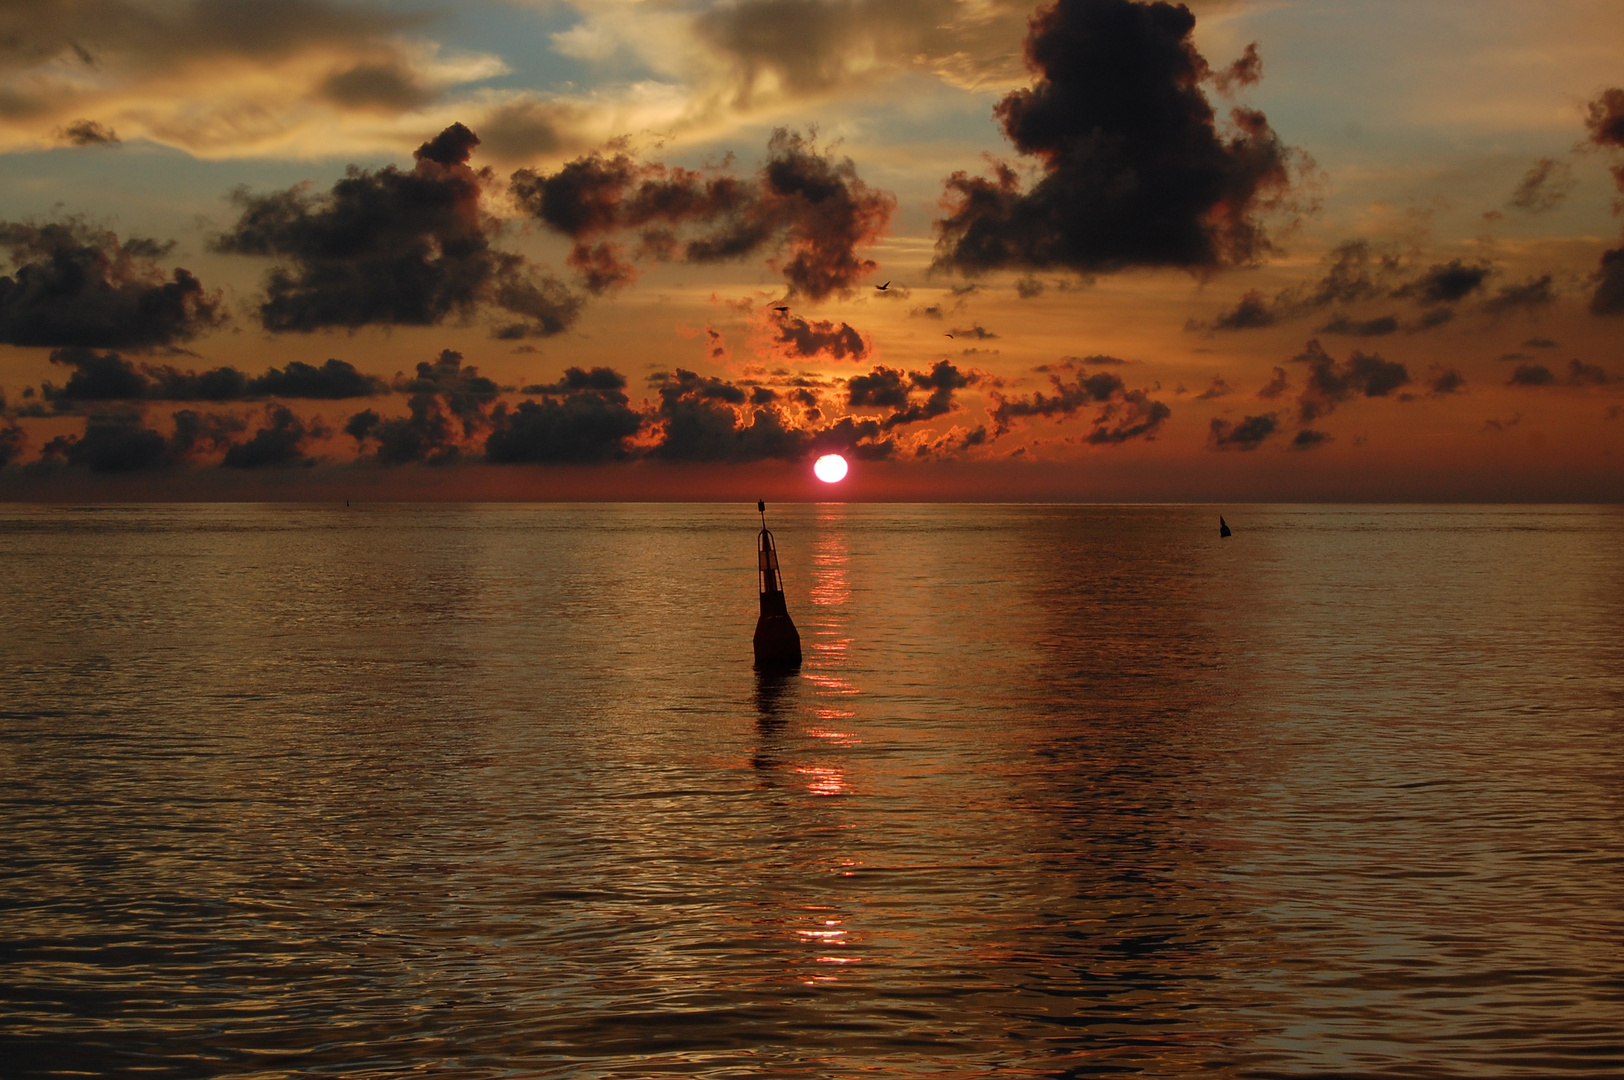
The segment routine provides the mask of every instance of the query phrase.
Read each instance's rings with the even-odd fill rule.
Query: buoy
[[[1232,533],[1230,528],[1221,515],[1220,520],[1220,537],[1225,538],[1230,537]]]
[[[758,579],[760,591],[760,613],[753,640],[756,668],[765,670],[799,668],[802,658],[799,635],[787,611],[774,539],[765,524],[765,502],[758,499],[758,510],[762,516],[762,527],[758,537]]]

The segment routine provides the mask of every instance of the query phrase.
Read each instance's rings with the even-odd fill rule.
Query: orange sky
[[[1180,9],[1121,0],[1069,0],[1047,7],[982,0],[634,3],[310,4],[274,24],[243,2],[41,1],[4,14],[3,88],[19,105],[0,120],[0,392],[0,497],[17,499],[284,498],[738,498],[1230,500],[1620,500],[1624,489],[1624,253],[1624,109],[1624,26],[1601,0],[1363,3],[1222,0]],[[811,479],[811,457],[834,449],[853,457],[852,477],[832,490]]]

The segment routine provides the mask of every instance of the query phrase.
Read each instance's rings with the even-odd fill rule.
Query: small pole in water
[[[760,591],[760,613],[753,641],[755,664],[758,669],[785,669],[798,668],[802,660],[800,638],[787,611],[774,539],[765,524],[765,500],[758,500],[758,511],[761,515],[762,527],[758,537],[758,580]]]
[[[1221,515],[1220,520],[1220,537],[1223,538],[1230,537],[1232,533],[1230,528]]]

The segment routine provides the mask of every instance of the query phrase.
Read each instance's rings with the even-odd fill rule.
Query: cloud
[[[1289,444],[1289,449],[1296,451],[1304,451],[1312,449],[1332,441],[1332,436],[1328,433],[1307,428],[1300,429]]]
[[[1086,441],[1092,444],[1116,444],[1138,437],[1151,437],[1171,414],[1170,408],[1161,402],[1150,399],[1145,389],[1128,390],[1120,376],[1110,372],[1098,372],[1091,375],[1078,374],[1070,383],[1054,372],[1048,375],[1056,393],[1050,395],[1038,390],[1029,398],[1007,398],[994,390],[992,395],[994,407],[989,414],[995,424],[995,438],[1009,432],[1012,419],[1035,416],[1056,419],[1070,418],[1089,405],[1099,405]]]
[[[0,343],[24,346],[145,349],[185,341],[224,322],[219,295],[209,293],[189,271],[178,267],[166,276],[155,261],[173,246],[135,237],[122,241],[110,231],[93,228],[80,219],[44,224],[0,223],[0,247],[7,251],[14,268],[12,276],[0,276]]]
[[[501,392],[495,381],[479,375],[476,367],[462,367],[462,354],[447,348],[434,361],[417,363],[414,376],[398,379],[393,389],[409,395],[407,417],[384,418],[372,409],[351,416],[343,429],[364,450],[372,443],[376,459],[384,465],[423,461],[432,463],[447,462],[460,456],[467,441],[492,424],[490,408]]]
[[[1614,381],[1613,377],[1603,368],[1598,365],[1586,364],[1575,358],[1569,361],[1569,369],[1568,384],[1575,386],[1599,386],[1608,384]]]
[[[309,426],[284,405],[270,403],[265,410],[265,424],[247,441],[230,446],[226,451],[222,463],[226,467],[244,469],[301,464],[308,461],[304,453],[305,442],[310,438],[324,437],[331,433],[318,424]]]
[[[1556,377],[1546,365],[1527,363],[1517,365],[1507,383],[1508,386],[1518,386],[1533,387],[1551,385],[1556,382]]]
[[[1586,124],[1591,141],[1595,146],[1624,148],[1624,89],[1608,88],[1596,100],[1588,103]]]
[[[1219,418],[1213,418],[1210,424],[1208,444],[1210,448],[1218,450],[1255,450],[1269,437],[1276,433],[1279,428],[1279,420],[1273,412],[1255,416],[1246,416],[1241,422],[1233,424]]]
[[[1258,110],[1232,109],[1228,131],[1220,132],[1212,109],[1198,85],[1210,70],[1190,38],[1196,20],[1184,7],[1117,0],[1058,0],[1034,13],[1026,46],[1027,67],[1037,76],[1032,86],[1005,96],[994,111],[1017,151],[1037,160],[1040,176],[1030,190],[1023,190],[1015,168],[1000,163],[991,179],[957,172],[946,180],[949,214],[939,222],[936,266],[972,274],[1005,267],[1108,271],[1145,265],[1203,270],[1255,261],[1271,249],[1257,213],[1282,199],[1289,189],[1289,153]]]
[[[272,368],[249,382],[247,391],[251,394],[293,399],[338,400],[384,394],[390,389],[382,379],[361,373],[350,363],[330,357],[319,367],[299,361],[291,361],[282,369]]]
[[[1352,320],[1341,314],[1314,332],[1319,333],[1366,337],[1383,336],[1396,332],[1398,325],[1396,316],[1389,315],[1369,320],[1360,321]]]
[[[1209,327],[1214,330],[1238,330],[1262,328],[1337,304],[1353,304],[1388,294],[1392,282],[1401,270],[1401,263],[1397,255],[1377,251],[1366,240],[1346,241],[1331,250],[1323,259],[1321,275],[1317,281],[1302,283],[1281,291],[1270,302],[1260,290],[1248,290],[1231,310],[1221,313]],[[1191,322],[1190,329],[1202,329],[1204,324]]]
[[[1248,45],[1241,56],[1228,67],[1213,75],[1214,84],[1221,94],[1230,95],[1238,88],[1250,87],[1258,83],[1262,77],[1262,63],[1257,43],[1253,42]]]
[[[1521,343],[1523,348],[1533,348],[1548,349],[1558,347],[1558,343],[1552,339],[1541,337],[1534,337],[1525,340]]]
[[[1277,321],[1278,315],[1269,305],[1263,293],[1257,290],[1251,290],[1244,294],[1234,309],[1221,313],[1212,324],[1212,329],[1225,330],[1253,329],[1271,326]]]
[[[19,459],[27,444],[26,434],[22,427],[13,422],[0,427],[0,468]]]
[[[1531,277],[1521,283],[1502,286],[1493,297],[1482,304],[1483,310],[1491,314],[1499,315],[1520,308],[1530,310],[1551,304],[1555,299],[1552,274]]]
[[[1196,396],[1194,400],[1213,400],[1227,396],[1234,392],[1232,388],[1222,376],[1215,375],[1211,383],[1207,389]]]
[[[1592,278],[1597,286],[1588,308],[1594,315],[1603,316],[1624,314],[1624,247],[1605,251],[1601,258],[1598,271]]]
[[[346,362],[331,358],[319,368],[296,360],[251,379],[233,367],[221,367],[201,372],[148,363],[136,364],[116,352],[101,353],[84,347],[53,350],[50,362],[74,369],[65,386],[59,388],[45,382],[42,396],[62,409],[85,402],[156,400],[225,402],[257,397],[305,398],[334,400],[387,393],[389,388],[381,379],[363,374]]]
[[[1429,368],[1431,374],[1427,382],[1428,392],[1434,396],[1442,396],[1464,391],[1466,383],[1464,378],[1458,370],[1435,364]]]
[[[1530,213],[1541,213],[1554,209],[1562,203],[1578,183],[1573,177],[1571,165],[1552,158],[1541,158],[1532,166],[1519,182],[1509,199],[1509,205]]]
[[[908,384],[904,370],[876,366],[870,374],[852,376],[847,381],[847,405],[852,408],[870,407],[899,409],[906,406],[908,399]]]
[[[664,425],[659,440],[649,453],[654,458],[676,461],[751,461],[768,459],[797,460],[809,453],[810,439],[806,432],[789,427],[776,409],[758,408],[749,413],[749,424],[742,424],[736,406],[745,404],[749,395],[734,384],[679,368],[673,373],[658,373],[650,379],[660,396],[656,419]]]
[[[870,348],[859,332],[847,323],[822,320],[807,320],[794,316],[785,316],[774,320],[772,327],[772,341],[782,356],[789,359],[822,357],[831,360],[847,360],[860,361],[867,357]]]
[[[1300,421],[1307,423],[1331,413],[1340,404],[1356,396],[1385,397],[1411,381],[1406,366],[1400,362],[1388,361],[1377,355],[1355,351],[1347,362],[1340,364],[1326,352],[1316,338],[1308,342],[1304,352],[1292,358],[1296,362],[1308,365],[1308,380],[1299,398]]]
[[[571,366],[557,384],[525,388],[527,393],[543,393],[541,401],[525,400],[510,410],[498,408],[485,449],[488,460],[501,463],[586,463],[625,459],[629,454],[628,441],[642,429],[646,418],[629,405],[624,376],[608,367],[595,367],[589,371]]]
[[[375,172],[354,168],[325,195],[314,195],[300,187],[258,196],[240,188],[233,197],[240,213],[236,224],[213,242],[215,251],[287,260],[268,272],[258,318],[272,332],[307,332],[330,327],[357,328],[368,325],[434,325],[488,311],[504,321],[497,333],[504,338],[554,335],[574,324],[583,302],[562,284],[529,266],[522,256],[492,247],[496,226],[482,208],[483,189],[494,180],[488,170],[475,171],[467,163],[480,139],[462,124],[453,124],[413,153],[417,163],[409,173],[391,165]]]
[[[926,372],[915,371],[908,374],[908,385],[899,396],[887,386],[882,392],[886,399],[880,400],[881,394],[871,392],[867,395],[868,403],[894,406],[896,411],[881,423],[886,431],[901,425],[929,420],[958,410],[954,392],[980,382],[980,375],[960,371],[952,362],[943,359]],[[874,375],[890,379],[902,373],[876,367]],[[923,401],[912,400],[908,388],[929,391]],[[860,392],[852,389],[848,379],[849,403],[855,406]]]
[[[813,138],[779,127],[769,138],[766,161],[753,177],[739,177],[723,169],[692,170],[639,161],[622,151],[609,157],[599,152],[570,162],[549,176],[525,168],[513,174],[510,191],[528,213],[575,242],[571,265],[606,265],[620,253],[607,239],[636,233],[640,241],[637,256],[647,260],[677,259],[696,265],[767,255],[786,280],[790,295],[816,301],[847,294],[878,265],[857,253],[883,235],[897,204],[892,194],[871,188],[858,177],[854,163],[820,150]],[[630,274],[631,264],[619,263],[618,274]]]
[[[57,134],[60,141],[68,145],[80,147],[93,146],[118,146],[122,141],[112,128],[89,119],[78,119],[59,129]]]
[[[173,449],[162,433],[145,427],[143,415],[137,411],[96,412],[87,417],[83,435],[58,436],[47,443],[42,452],[46,459],[61,457],[69,464],[86,466],[90,471],[108,473],[141,471],[172,466],[177,460]]]
[[[965,328],[953,327],[948,335],[954,338],[967,338],[975,340],[982,340],[997,339],[999,335],[984,328],[978,324]]]
[[[385,151],[411,136],[422,109],[436,105],[451,87],[503,74],[506,65],[491,55],[443,55],[434,44],[405,36],[434,19],[431,14],[394,12],[365,0],[286,0],[275,4],[242,0],[12,0],[0,8],[0,149],[37,148],[43,132],[55,129],[59,138],[86,124],[184,150],[197,157],[215,157],[285,151],[308,155]]]
[[[1289,389],[1289,379],[1284,368],[1276,366],[1273,370],[1273,376],[1257,393],[1258,399],[1269,400],[1277,398],[1285,394]]]
[[[1432,304],[1457,302],[1481,288],[1486,280],[1493,272],[1493,267],[1487,263],[1467,264],[1458,258],[1446,263],[1433,265],[1423,275],[1395,290],[1391,295],[1395,297],[1414,297],[1423,302]]]

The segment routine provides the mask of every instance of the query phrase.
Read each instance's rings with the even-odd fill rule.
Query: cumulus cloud
[[[453,350],[445,350],[433,361],[418,363],[414,375],[397,380],[394,390],[409,395],[407,417],[384,417],[372,409],[350,416],[343,430],[354,438],[362,451],[370,448],[379,463],[444,462],[458,458],[471,438],[491,425],[491,407],[501,392],[495,382],[478,374],[477,367],[462,365],[463,355]]]
[[[946,180],[949,214],[939,222],[936,266],[973,274],[999,268],[1066,268],[1087,273],[1151,265],[1203,270],[1255,261],[1271,249],[1257,214],[1288,193],[1290,155],[1259,111],[1236,107],[1223,132],[1199,84],[1210,70],[1191,40],[1195,17],[1183,6],[1122,0],[1060,0],[1034,13],[1025,53],[1034,84],[1005,96],[994,111],[1017,151],[1036,160],[1040,176],[1025,190],[1014,167],[1000,163],[991,179],[957,172]]]
[[[847,380],[847,405],[852,408],[876,407],[894,410],[881,421],[884,431],[902,425],[930,420],[957,411],[956,391],[978,383],[981,377],[973,372],[963,372],[949,360],[939,360],[929,371],[906,372],[879,366],[867,375],[854,376]],[[923,400],[914,398],[914,391],[924,391]]]
[[[818,147],[812,138],[780,127],[769,138],[766,161],[753,176],[739,177],[723,168],[692,170],[636,160],[627,153],[597,153],[572,161],[550,175],[521,169],[512,176],[511,193],[528,213],[575,242],[570,261],[582,272],[588,287],[599,291],[629,279],[635,268],[616,239],[634,235],[639,240],[635,258],[705,264],[766,255],[785,278],[790,295],[816,301],[847,294],[878,265],[858,252],[882,236],[895,209],[895,197],[864,184],[850,159],[838,159]]]
[[[303,450],[308,439],[324,437],[331,433],[319,424],[308,424],[285,406],[278,404],[266,405],[264,423],[247,441],[229,446],[221,463],[226,467],[244,469],[301,464],[309,461]]]
[[[1434,364],[1429,368],[1430,374],[1427,383],[1428,392],[1433,396],[1442,396],[1464,391],[1466,383],[1462,374],[1456,369]]]
[[[804,359],[817,358],[860,361],[868,356],[869,346],[860,333],[847,323],[824,320],[808,320],[795,316],[784,316],[774,320],[771,329],[771,341],[777,353],[787,359]]]
[[[121,140],[113,129],[96,121],[87,119],[78,119],[59,129],[57,134],[60,141],[68,145],[81,147],[92,146],[116,146],[121,144]]]
[[[1587,125],[1591,142],[1596,146],[1617,149],[1624,148],[1624,89],[1610,88],[1588,106]],[[1599,316],[1624,314],[1624,246],[1603,252],[1598,269],[1592,279],[1597,285],[1589,306],[1592,313]],[[1612,171],[1620,192],[1624,194],[1624,165],[1614,165]],[[1615,211],[1624,207],[1622,203],[1615,205]]]
[[[1575,358],[1569,361],[1568,385],[1579,386],[1598,386],[1605,385],[1615,380],[1602,366],[1585,363]]]
[[[1552,385],[1556,382],[1556,377],[1547,366],[1541,364],[1525,363],[1516,365],[1507,383],[1508,386],[1534,387]]]
[[[354,167],[323,196],[298,187],[259,196],[241,188],[233,196],[240,215],[232,228],[215,240],[216,251],[285,260],[268,272],[258,318],[267,330],[282,332],[373,325],[433,325],[485,311],[500,321],[499,337],[552,336],[574,324],[583,302],[559,282],[530,266],[522,256],[492,246],[497,226],[483,211],[482,195],[493,174],[468,166],[479,137],[463,125],[455,123],[413,152],[417,164],[408,172],[389,165],[374,173]]]
[[[1308,428],[1304,428],[1299,430],[1289,444],[1289,449],[1296,451],[1303,451],[1313,449],[1332,441],[1332,437],[1328,433]]]
[[[26,434],[20,425],[13,422],[0,427],[0,468],[19,459],[27,444]]]
[[[1592,143],[1598,146],[1624,149],[1624,89],[1609,88],[1587,106],[1586,126]]]
[[[511,409],[499,407],[493,417],[493,427],[485,447],[487,459],[501,463],[588,463],[624,459],[630,454],[628,441],[642,429],[646,418],[629,404],[624,376],[609,367],[596,367],[589,370],[570,366],[559,383],[525,388],[526,392],[544,395],[538,400],[524,400]]]
[[[1304,352],[1294,357],[1293,362],[1306,364],[1308,368],[1307,382],[1299,398],[1300,421],[1307,423],[1331,413],[1340,404],[1357,396],[1384,397],[1411,381],[1407,368],[1401,362],[1388,361],[1377,355],[1355,351],[1347,361],[1340,364],[1328,354],[1317,339],[1308,342]]]
[[[1530,213],[1540,213],[1554,209],[1562,203],[1578,183],[1573,177],[1571,165],[1552,158],[1543,158],[1535,162],[1521,179],[1509,199],[1509,205]]]
[[[1215,375],[1209,387],[1201,393],[1196,395],[1195,400],[1213,400],[1230,395],[1234,390],[1221,375]]]
[[[388,386],[378,377],[363,374],[347,362],[329,358],[320,368],[297,360],[253,378],[229,366],[202,371],[179,369],[175,366],[133,362],[117,352],[101,352],[83,347],[53,350],[50,362],[73,370],[65,385],[59,388],[48,382],[42,386],[43,396],[62,410],[86,402],[155,400],[224,402],[259,397],[273,397],[335,400],[388,393]]]
[[[143,414],[134,410],[95,412],[87,417],[82,435],[57,436],[47,443],[41,452],[46,459],[60,458],[70,465],[86,466],[92,472],[112,473],[141,471],[172,466],[180,460],[175,448],[161,432],[146,427]]]
[[[1210,422],[1208,444],[1210,448],[1218,450],[1254,450],[1279,429],[1279,420],[1273,412],[1255,416],[1247,416],[1237,424],[1216,417]]]
[[[1624,314],[1624,248],[1607,250],[1601,258],[1599,269],[1593,278],[1597,287],[1588,306],[1594,315],[1615,315]]]
[[[122,241],[114,234],[76,219],[46,224],[0,223],[0,248],[7,250],[13,269],[9,276],[0,276],[0,343],[26,346],[146,349],[185,341],[224,322],[219,293],[209,293],[190,271],[178,267],[167,274],[156,264],[174,245],[133,237]]]
[[[1051,371],[1048,376],[1054,389],[1053,395],[1038,391],[1029,397],[1009,398],[994,390],[991,395],[995,405],[990,413],[995,425],[995,438],[1008,432],[1014,419],[1025,417],[1068,419],[1091,406],[1098,405],[1086,441],[1092,444],[1116,444],[1140,437],[1152,437],[1171,413],[1169,406],[1150,398],[1144,389],[1128,389],[1120,377],[1112,372],[1097,372],[1091,375],[1078,374],[1070,381]]]
[[[1341,243],[1325,257],[1320,278],[1284,289],[1271,299],[1259,290],[1248,290],[1231,309],[1223,311],[1209,323],[1192,321],[1188,328],[1230,331],[1264,328],[1336,305],[1358,304],[1382,298],[1407,299],[1428,307],[1408,329],[1417,332],[1443,325],[1454,317],[1453,305],[1481,290],[1496,268],[1486,261],[1468,262],[1459,258],[1433,265],[1407,279],[1404,261],[1392,251],[1382,252],[1363,240]],[[1400,320],[1396,313],[1362,319],[1341,312],[1315,332],[1359,336],[1380,336],[1400,330]]]
[[[1522,282],[1503,286],[1489,299],[1482,303],[1483,311],[1496,315],[1504,314],[1519,309],[1530,310],[1546,306],[1554,302],[1556,297],[1551,274],[1530,277]]]
[[[1290,388],[1289,379],[1284,367],[1273,367],[1273,377],[1258,390],[1257,397],[1264,400],[1272,400],[1285,394]]]

